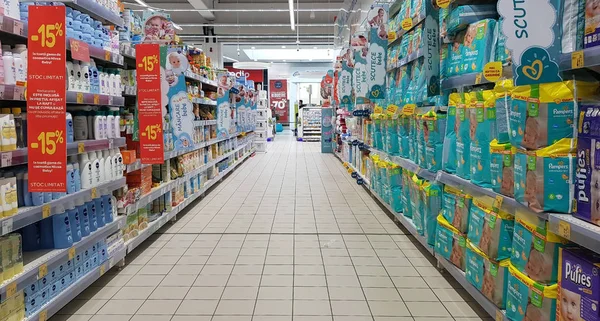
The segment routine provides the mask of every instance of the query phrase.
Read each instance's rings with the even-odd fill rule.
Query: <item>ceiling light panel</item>
[[[289,60],[305,60],[309,59],[323,61],[330,61],[334,58],[332,54],[326,49],[303,49],[299,51],[295,49],[254,49],[256,50],[243,49],[246,55],[251,56],[255,59],[262,60],[274,61]]]

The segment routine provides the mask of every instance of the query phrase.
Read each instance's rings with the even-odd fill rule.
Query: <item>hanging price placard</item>
[[[28,126],[27,130],[28,140],[28,153],[29,191],[36,192],[66,192],[66,140],[65,136],[66,126],[65,116],[66,110],[66,68],[66,48],[65,25],[66,10],[64,6],[29,6],[28,45],[28,80],[27,84],[28,96],[27,102]]]
[[[164,143],[162,127],[163,120],[162,116],[161,103],[160,55],[159,44],[140,44],[136,46],[136,73],[138,96],[138,111],[140,135],[140,149],[141,159],[143,164],[162,164],[164,161]]]

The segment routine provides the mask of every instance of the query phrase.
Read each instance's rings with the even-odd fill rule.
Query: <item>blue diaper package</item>
[[[445,220],[443,216],[439,215],[437,218],[438,225],[436,230],[435,249],[436,253],[456,266],[461,270],[465,272],[466,238],[458,230],[453,227]]]
[[[434,246],[435,244],[437,222],[436,218],[440,212],[442,205],[442,187],[440,184],[433,182],[424,182],[422,186],[424,207],[425,212],[424,215],[424,235],[428,244]]]
[[[528,321],[532,320],[555,321],[556,319],[557,284],[549,285],[544,285],[536,282],[526,276],[510,264],[506,300],[506,315],[509,320],[516,321]]]
[[[404,158],[409,158],[410,148],[410,118],[406,115],[400,115],[398,122],[398,136],[400,141],[399,150],[399,155]]]
[[[490,19],[484,19],[469,25],[466,30],[459,32],[462,37],[456,36],[463,39],[462,48],[462,58],[459,62],[459,68],[458,75],[482,72],[484,65],[495,60],[495,51],[497,40],[497,24],[496,20]]]
[[[512,80],[508,79],[497,81],[494,89],[495,97],[496,123],[497,139],[499,143],[507,143],[510,141],[509,126],[509,113],[512,103],[512,88],[513,90]]]
[[[500,61],[503,65],[507,65],[511,60],[510,50],[506,47],[506,37],[500,29],[498,32],[498,36],[496,49],[495,54],[495,61]],[[498,22],[498,26],[499,30],[503,20],[501,17]]]
[[[444,137],[446,130],[447,113],[436,112],[432,109],[423,115],[422,120],[425,144],[425,167],[429,170],[435,172],[442,169],[442,165]]]
[[[553,145],[536,151],[529,152],[518,149],[515,158],[514,172],[515,186],[514,191],[516,200],[528,206],[532,211],[539,212],[572,213],[573,207],[574,186],[570,182],[574,181],[576,169],[575,142],[571,139],[562,139]]]
[[[508,281],[508,273],[509,260],[507,259],[498,262],[489,258],[475,246],[471,242],[467,241],[466,256],[466,263],[465,274],[468,281],[500,309],[505,309],[505,300]]]
[[[409,186],[410,192],[410,204],[412,215],[412,219],[416,230],[419,235],[424,235],[424,213],[425,213],[423,205],[423,193],[422,186],[424,181],[415,175],[413,175]]]
[[[397,156],[399,155],[399,151],[398,126],[398,120],[397,115],[393,115],[392,118],[387,121],[386,126],[387,133],[386,138],[386,150],[390,155]]]
[[[495,95],[493,91],[488,90],[476,91],[470,94],[471,100],[471,105],[469,119],[471,128],[475,126],[474,134],[471,129],[470,159],[471,171],[471,181],[475,184],[487,188],[491,187],[491,176],[490,165],[491,163],[490,144],[496,136],[496,120]]]
[[[514,197],[514,157],[516,153],[516,149],[509,143],[499,144],[497,140],[493,140],[490,144],[490,153],[491,161],[490,165],[491,187],[494,192],[502,194],[509,197]]]
[[[462,5],[455,8],[450,12],[447,18],[447,26],[446,26],[448,34],[454,34],[465,29],[470,25],[484,19],[491,18],[495,18],[499,15],[496,10],[496,5],[492,4],[488,4],[484,5]]]
[[[577,146],[577,165],[575,187],[575,195],[577,202],[576,211],[572,214],[577,217],[593,224],[600,225],[600,123],[600,105],[586,105],[580,106]]]
[[[471,170],[470,165],[470,149],[471,141],[475,134],[476,123],[471,121],[471,112],[470,97],[470,93],[464,93],[457,107],[456,127],[458,128],[457,133],[456,154],[457,160],[456,171],[456,175],[465,179],[470,179]]]
[[[404,170],[402,173],[402,194],[401,198],[402,204],[402,211],[404,216],[408,218],[412,218],[412,209],[410,200],[410,196],[411,190],[410,186],[413,174],[408,171]]]
[[[440,8],[438,12],[438,21],[440,28],[439,27],[439,32],[440,38],[445,39],[447,39],[448,34],[447,33],[447,18],[449,15],[451,11],[451,7],[448,7],[444,8]]]
[[[390,204],[395,213],[401,213],[403,209],[403,205],[402,200],[403,190],[401,186],[391,187],[391,204]]]
[[[472,197],[448,185],[444,185],[444,189],[441,214],[448,223],[462,233],[466,233],[468,227],[470,211],[472,201]]]
[[[467,238],[484,253],[490,258],[496,260],[510,259],[514,225],[514,216],[501,209],[495,210],[478,199],[474,199],[471,208],[469,219]]]
[[[416,115],[415,123],[417,135],[417,156],[416,161],[417,165],[422,167],[426,167],[426,160],[425,162],[426,154],[426,149],[425,134],[423,120],[423,115],[421,114]]]
[[[443,163],[443,170],[449,173],[456,173],[457,160],[456,156],[457,146],[456,147],[457,141],[458,124],[457,115],[457,107],[460,101],[460,97],[458,93],[453,93],[449,96],[447,116],[446,129],[444,141],[443,156],[442,155]]]

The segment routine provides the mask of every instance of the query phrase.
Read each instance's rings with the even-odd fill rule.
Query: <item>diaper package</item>
[[[513,85],[512,80],[508,79],[506,80],[502,80],[497,82],[494,88],[494,92],[496,97],[495,101],[496,113],[496,127],[497,135],[496,137],[499,143],[508,143],[510,135],[509,134],[509,111],[511,107],[512,103],[512,93]]]
[[[506,314],[509,320],[520,321],[527,321],[531,320],[544,321],[556,321],[557,284],[549,285],[549,286],[537,283],[519,271],[511,265],[509,265],[509,273],[506,302]]]
[[[484,253],[489,257],[495,260],[501,260],[510,258],[514,227],[514,216],[506,212],[501,209],[496,211],[491,207],[475,198],[471,207],[468,227],[467,238]]]
[[[500,309],[505,309],[505,300],[508,281],[508,273],[509,260],[496,261],[492,260],[468,241],[467,240],[466,257],[466,264],[465,271],[466,279]]]
[[[562,22],[561,26],[562,32],[561,43],[562,41],[562,53],[568,53],[583,49],[584,35],[584,30],[586,26],[586,18],[589,9],[590,13],[594,12],[593,6],[589,8],[586,5],[586,0],[564,0],[563,3]]]
[[[472,200],[472,197],[446,184],[444,187],[443,201],[442,202],[443,206],[440,214],[441,214],[448,223],[462,233],[466,233],[469,221],[469,217]]]
[[[600,299],[599,295],[600,291],[600,256],[596,253],[580,248],[562,248],[559,253],[560,260],[559,281],[558,297],[557,302],[557,314],[558,320],[578,320],[595,321],[600,320],[598,309]]]
[[[410,117],[406,115],[401,115],[398,122],[398,135],[400,142],[400,146],[399,155],[404,158],[410,158]]]
[[[459,93],[452,93],[449,97],[448,105],[446,129],[443,147],[443,170],[449,173],[455,173],[457,164],[456,152],[457,150],[457,130],[458,126],[457,113],[457,107],[460,101]]]
[[[490,4],[484,5],[462,5],[455,8],[449,13],[447,20],[447,26],[446,26],[448,34],[454,34],[465,29],[469,25],[484,19],[491,18],[495,18],[499,15],[496,10],[496,5]]]
[[[448,56],[445,64],[446,68],[446,77],[449,77],[461,74],[462,68],[461,62],[463,58],[463,51],[464,33],[461,32],[455,36],[453,42],[446,45],[448,48]]]
[[[438,17],[439,21],[438,21],[440,28],[439,27],[439,32],[440,38],[444,39],[448,37],[447,30],[447,18],[449,15],[451,11],[451,7],[447,7],[445,8],[439,8],[438,15]]]
[[[423,24],[419,24],[421,25],[416,26],[412,37],[412,53],[416,53],[420,50],[422,46],[422,42]]]
[[[491,187],[493,191],[510,197],[514,197],[514,157],[516,153],[516,149],[509,143],[500,144],[497,140],[493,140],[490,144],[490,155],[491,161],[490,165]]]
[[[442,189],[441,185],[434,182],[425,182],[422,187],[424,197],[422,202],[424,202],[423,207],[425,211],[423,219],[424,221],[424,235],[427,243],[433,246],[435,242],[437,223],[436,219],[441,209],[442,199]]]
[[[575,182],[575,195],[577,203],[576,210],[572,215],[597,225],[600,225],[600,106],[596,105],[582,105],[580,109],[577,145],[577,164]]]
[[[512,103],[510,111],[510,141],[513,146],[529,149],[537,149],[549,146],[563,138],[574,138],[575,125],[574,81],[560,82],[521,86],[514,87],[512,94]],[[576,90],[578,98],[586,98],[592,96],[597,88],[597,84],[578,81]]]
[[[402,211],[404,216],[408,218],[412,218],[411,194],[411,188],[412,176],[415,174],[408,171],[404,170],[402,172],[402,199],[401,197],[402,205]]]
[[[425,212],[423,200],[424,199],[422,186],[424,181],[416,176],[418,175],[414,175],[411,179],[410,186],[410,203],[412,215],[412,219],[415,226],[416,230],[419,235],[424,235],[424,217]]]
[[[416,17],[424,17],[425,15],[425,6],[423,5],[423,1],[425,0],[412,0],[411,7],[411,17],[415,18]]]
[[[471,105],[469,117],[471,141],[470,148],[471,181],[475,184],[487,188],[491,187],[491,180],[492,178],[490,169],[491,157],[489,145],[496,135],[496,122],[495,95],[493,91],[488,90],[476,91],[471,93]]]
[[[467,29],[459,33],[456,38],[463,39],[461,58],[458,62],[458,75],[482,72],[484,65],[489,62],[494,61],[497,39],[496,20],[490,19],[485,19],[468,25]]]
[[[464,93],[462,98],[457,107],[457,118],[456,120],[458,129],[457,132],[457,139],[456,150],[457,162],[456,175],[465,179],[470,179],[471,170],[470,163],[470,147],[472,139],[475,135],[476,122],[471,122],[471,112],[472,108],[470,104],[470,93]]]
[[[437,112],[433,109],[430,110],[422,116],[422,125],[425,144],[425,166],[428,170],[436,172],[442,168],[442,160],[444,137],[446,130],[447,113]]]
[[[573,139],[562,139],[553,145],[536,151],[529,151],[517,150],[515,157],[514,171],[515,185],[514,191],[516,200],[526,205],[531,209],[538,212],[572,213],[573,207],[574,185],[570,182],[574,182],[576,161],[573,151],[576,143]]]
[[[399,153],[399,144],[397,128],[398,122],[397,115],[392,115],[390,119],[386,123],[386,150],[390,155],[397,156]]]
[[[459,268],[461,270],[465,272],[466,240],[463,234],[453,227],[440,215],[439,215],[437,219],[438,224],[436,232],[435,247],[435,252]]]
[[[524,211],[517,212],[514,232],[512,250],[512,254],[510,260],[512,265],[518,270],[536,282],[544,284],[552,284],[557,282],[557,277],[559,266],[559,250],[568,242],[549,231],[547,221],[543,220],[532,214]]]
[[[585,0],[585,19],[584,42],[584,48],[588,48],[600,45],[600,37],[597,36],[600,34],[600,9],[598,9],[598,4],[597,0]]]
[[[495,61],[500,61],[503,65],[507,65],[511,60],[511,57],[510,52],[506,46],[506,37],[501,30],[501,27],[503,19],[501,17],[498,22],[498,37],[496,49],[495,54]]]
[[[415,118],[415,122],[417,137],[416,135],[417,141],[417,154],[416,163],[422,167],[426,167],[426,160],[425,162],[426,154],[426,149],[425,134],[423,118],[423,114],[417,114]]]

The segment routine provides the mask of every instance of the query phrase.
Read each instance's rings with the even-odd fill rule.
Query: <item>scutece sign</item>
[[[270,106],[274,114],[278,116],[280,122],[288,122],[288,117],[287,92],[287,80],[270,80],[269,84],[269,88]]]
[[[506,46],[511,52],[516,85],[521,85],[562,81],[557,62],[561,53],[561,31],[558,22],[562,20],[561,14],[562,10],[556,10],[561,2],[557,0],[532,0],[528,1],[516,0],[499,0],[497,7],[498,11],[502,18],[501,29],[506,39]]]

